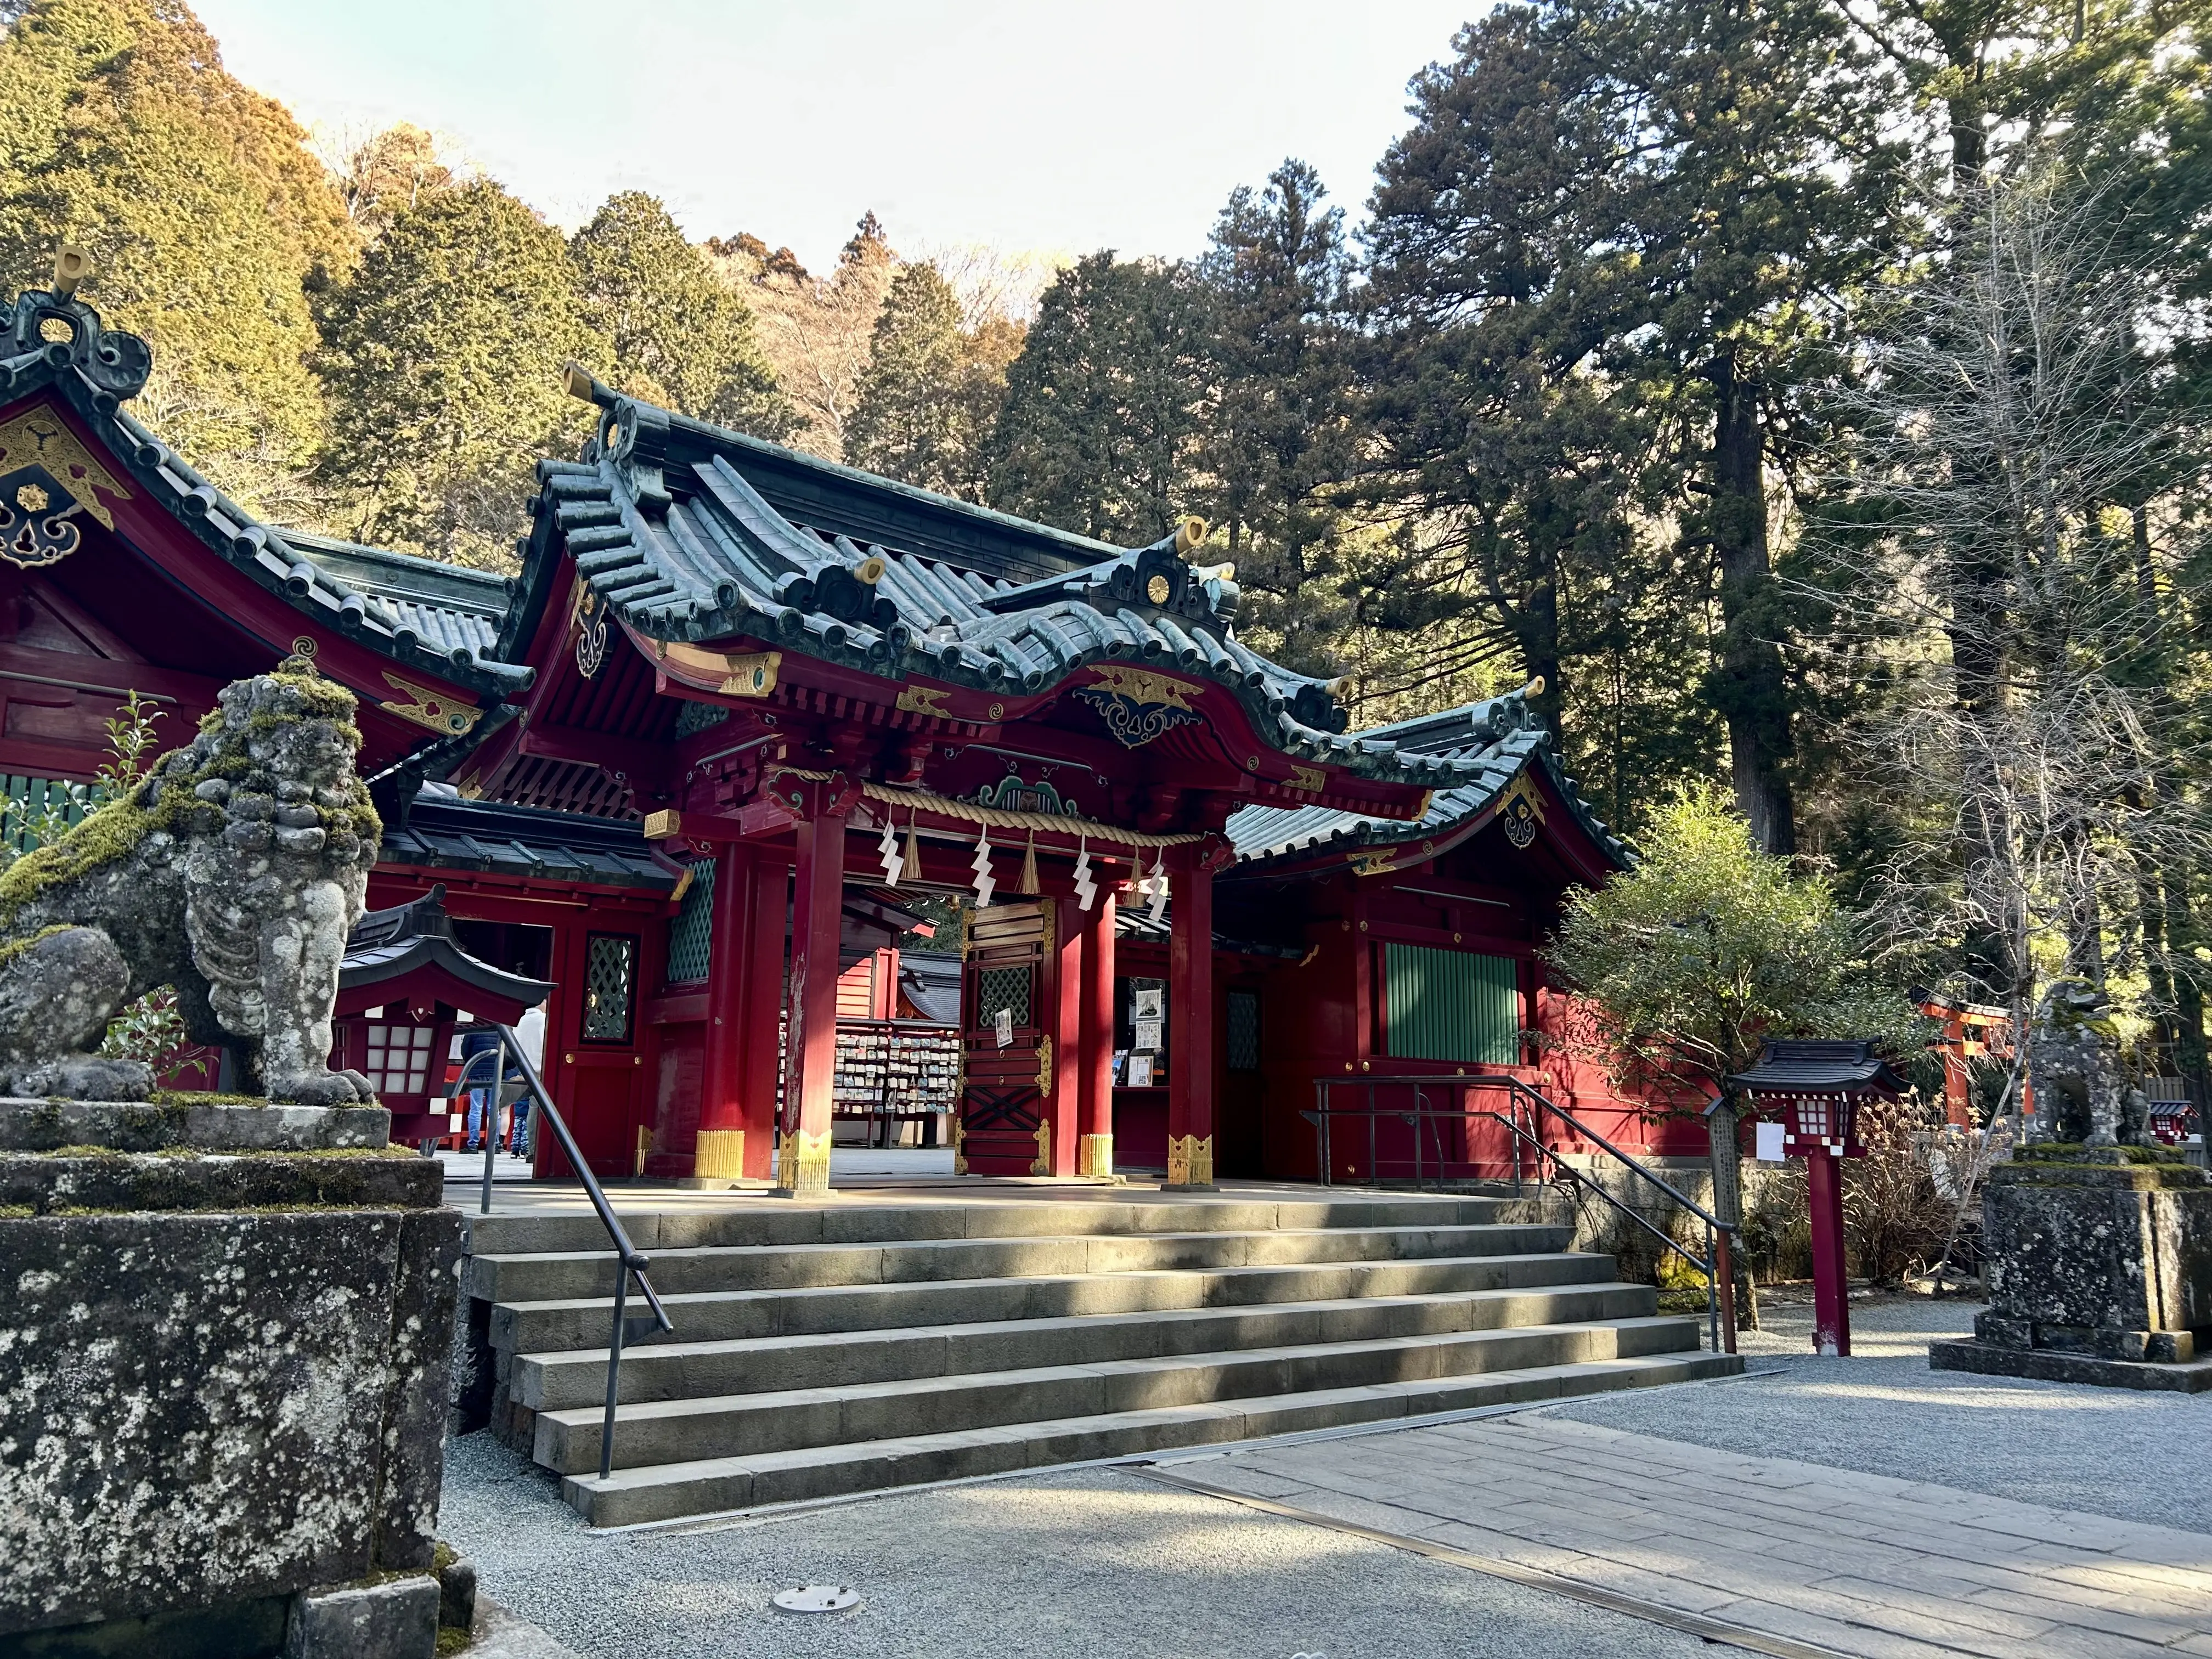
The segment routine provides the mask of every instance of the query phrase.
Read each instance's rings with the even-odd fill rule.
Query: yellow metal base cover
[[[1168,1140],[1166,1186],[1173,1187],[1203,1187],[1213,1185],[1213,1137],[1170,1136]]]
[[[825,1194],[830,1188],[831,1135],[826,1133],[816,1136],[799,1132],[787,1138],[778,1150],[776,1190],[796,1197]]]
[[[743,1129],[702,1129],[698,1132],[695,1152],[694,1178],[737,1181],[743,1178],[745,1133]]]
[[[1079,1140],[1078,1172],[1080,1176],[1102,1178],[1113,1176],[1113,1137],[1110,1133],[1082,1135]]]

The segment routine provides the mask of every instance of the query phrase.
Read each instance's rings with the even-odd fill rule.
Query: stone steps
[[[981,1431],[956,1431],[748,1456],[700,1460],[616,1470],[605,1482],[590,1474],[564,1478],[562,1497],[596,1528],[631,1525],[1100,1459],[1115,1458],[1504,1405],[1529,1404],[1590,1393],[1696,1380],[1734,1373],[1741,1363],[1731,1355],[1686,1354],[1585,1362],[1463,1377],[1424,1379],[1039,1422]]]
[[[1571,1241],[1571,1230],[1563,1226],[1486,1223],[1473,1224],[936,1239],[885,1243],[712,1246],[654,1249],[649,1253],[654,1288],[664,1295],[708,1290],[792,1290],[825,1285],[1084,1274],[1560,1251]],[[616,1275],[614,1256],[605,1248],[592,1251],[476,1255],[471,1261],[468,1294],[495,1302],[611,1296]]]
[[[664,1295],[677,1330],[673,1336],[653,1333],[644,1345],[1067,1316],[1551,1286],[1604,1280],[1612,1270],[1607,1257],[1562,1250],[1498,1256],[1449,1256],[1388,1261],[938,1281]],[[493,1311],[492,1343],[509,1353],[537,1353],[593,1347],[603,1355],[613,1305],[610,1296],[498,1304]]]
[[[1003,1428],[1041,1420],[1142,1412],[1243,1399],[1680,1352],[1696,1345],[1695,1321],[1656,1316],[1522,1328],[1468,1331],[1237,1352],[1184,1354],[635,1403],[617,1408],[613,1464],[623,1468],[697,1457],[739,1456],[890,1438],[916,1422],[949,1431]],[[597,1468],[605,1418],[600,1407],[541,1412],[535,1422],[534,1460],[565,1475]]]
[[[494,1381],[493,1430],[565,1477],[565,1495],[596,1525],[622,1524],[1101,1457],[1724,1373],[1740,1362],[1699,1353],[1700,1321],[1657,1316],[1652,1288],[1618,1282],[1611,1259],[1569,1250],[1570,1232],[1540,1201],[1455,1197],[1223,1197],[1218,1200],[828,1203],[808,1209],[762,1199],[623,1217],[677,1327],[625,1348],[610,1481],[598,1481],[614,1264],[603,1234],[589,1215],[477,1218],[464,1279]]]
[[[1296,1346],[1651,1316],[1656,1294],[1650,1286],[1601,1283],[1548,1291],[1477,1291],[1309,1302],[1012,1319],[726,1340],[672,1340],[626,1351],[620,1375],[620,1401],[626,1403],[1014,1370],[1045,1364],[1084,1364],[1150,1357]],[[513,1392],[518,1402],[541,1412],[603,1405],[606,1349],[603,1346],[553,1354],[526,1354],[515,1362]]]

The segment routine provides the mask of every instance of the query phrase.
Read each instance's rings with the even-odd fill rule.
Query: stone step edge
[[[1265,1442],[1343,1426],[1449,1416],[1492,1405],[1531,1406],[1583,1395],[1734,1375],[1743,1370],[1741,1356],[1686,1352],[1384,1383],[878,1441],[617,1470],[605,1482],[590,1475],[562,1476],[562,1497],[597,1530],[792,1507],[811,1500],[1081,1464],[1116,1462],[1149,1451]],[[635,1495],[672,1495],[676,1488],[701,1482],[719,1488],[711,1496],[727,1498],[742,1488],[743,1498],[628,1520],[599,1521],[593,1511]],[[889,1465],[884,1480],[849,1481],[815,1493],[753,1500],[761,1479],[847,1468],[879,1461]],[[1051,1442],[1105,1435],[1127,1443],[1074,1458],[1051,1453]],[[1329,1418],[1303,1428],[1267,1425],[1270,1419]],[[787,1478],[775,1483],[772,1492],[799,1484]]]
[[[1374,1225],[1372,1212],[1431,1209],[1438,1220],[1463,1221],[1468,1209],[1493,1210],[1509,1205],[1539,1205],[1554,1200],[1540,1192],[1516,1198],[1510,1194],[1431,1197],[1412,1193],[1343,1200],[1296,1200],[1194,1199],[1160,1203],[1104,1200],[1052,1200],[1050,1212],[1085,1211],[1111,1225],[1110,1233],[1143,1233],[1152,1230],[1135,1224],[1152,1216],[1174,1212],[1340,1212],[1345,1218],[1323,1224],[1338,1229]],[[939,1218],[951,1214],[986,1213],[995,1218],[1041,1213],[1047,1206],[1037,1202],[969,1202],[933,1206],[828,1206],[819,1215],[866,1217],[867,1224],[886,1224],[886,1218]],[[566,1226],[595,1236],[600,1230],[595,1216],[585,1212],[498,1212],[465,1217],[471,1237],[483,1222],[493,1234],[528,1230],[553,1231]],[[692,1223],[701,1216],[698,1209],[680,1207],[635,1210],[617,1207],[616,1214],[643,1249],[665,1218]],[[789,1243],[897,1243],[892,1236],[871,1238],[793,1240]],[[915,1237],[976,1239],[1000,1236],[991,1233],[940,1233],[931,1231]],[[788,1225],[792,1212],[777,1211],[774,1223]]]
[[[1603,1253],[1564,1250],[1458,1256],[1387,1258],[1379,1260],[1309,1263],[1272,1263],[1247,1266],[1120,1269],[1089,1273],[939,1279],[873,1281],[854,1285],[805,1285],[784,1289],[732,1289],[665,1292],[661,1298],[672,1315],[683,1306],[769,1299],[891,1297],[916,1291],[955,1293],[994,1285],[1069,1285],[1097,1280],[1133,1282],[1147,1279],[1243,1279],[1253,1280],[1308,1271],[1383,1271],[1410,1267],[1442,1269],[1498,1265],[1610,1261]],[[510,1315],[586,1313],[611,1321],[614,1298],[609,1296],[496,1300],[493,1308]],[[1260,1302],[1200,1304],[1226,1308],[1278,1305]],[[847,1334],[903,1328],[896,1326],[866,1326]],[[1572,1280],[1560,1283],[1579,1285],[1591,1281]]]
[[[924,1395],[987,1380],[1000,1387],[1019,1387],[1096,1374],[1127,1376],[1209,1364],[1262,1364],[1366,1353],[1379,1354],[1457,1342],[1481,1345],[1524,1338],[1559,1338],[1602,1331],[1677,1332],[1690,1339],[1681,1349],[1664,1352],[1687,1352],[1698,1346],[1703,1321],[1692,1315],[1655,1315],[1398,1337],[1121,1359],[757,1393],[700,1396],[617,1405],[616,1424],[699,1417],[738,1411],[773,1412],[863,1398],[885,1399],[904,1395]],[[537,1413],[536,1424],[595,1436],[605,1419],[604,1404]]]
[[[689,1358],[842,1347],[868,1341],[892,1345],[971,1337],[1010,1331],[1066,1333],[1182,1321],[1348,1312],[1354,1310],[1500,1301],[1509,1298],[1559,1296],[1604,1296],[1626,1291],[1656,1295],[1651,1285],[1609,1279],[1559,1285],[1420,1292],[1294,1302],[1111,1312],[891,1328],[862,1332],[836,1332],[659,1343],[625,1351],[625,1364],[678,1364]],[[607,1348],[517,1352],[514,1364],[544,1372],[556,1368],[587,1367],[604,1375]],[[1524,1329],[1536,1327],[1507,1327],[1474,1328]],[[1692,1316],[1650,1316],[1685,1319]]]
[[[655,1261],[792,1255],[817,1256],[827,1254],[895,1250],[938,1250],[987,1246],[1092,1244],[1108,1242],[1180,1243],[1238,1239],[1309,1239],[1355,1236],[1472,1233],[1483,1234],[1572,1231],[1571,1223],[1518,1221],[1322,1228],[1224,1229],[1192,1232],[1054,1233],[849,1242],[670,1247],[648,1252]],[[471,1253],[468,1261],[487,1264],[601,1262],[612,1261],[610,1246],[576,1250]]]

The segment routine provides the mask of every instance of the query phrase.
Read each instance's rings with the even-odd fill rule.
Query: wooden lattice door
[[[968,1174],[1014,1176],[1050,1171],[1045,1096],[1051,1084],[1052,1049],[1048,1011],[1052,1006],[1053,905],[1048,900],[1000,903],[969,915],[963,987],[965,1082],[961,1107],[960,1166]]]

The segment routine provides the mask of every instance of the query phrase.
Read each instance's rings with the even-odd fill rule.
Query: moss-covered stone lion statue
[[[148,989],[173,985],[191,1038],[230,1050],[234,1088],[279,1101],[319,1104],[369,1103],[374,1091],[360,1073],[331,1071],[331,1012],[346,939],[364,908],[368,872],[377,859],[382,829],[354,763],[361,742],[351,692],[320,677],[307,659],[289,657],[274,672],[231,684],[190,746],[164,755],[135,788],[0,873],[0,1088],[9,1093],[109,1100],[144,1098],[155,1081],[147,1065],[94,1054],[115,1011]]]

